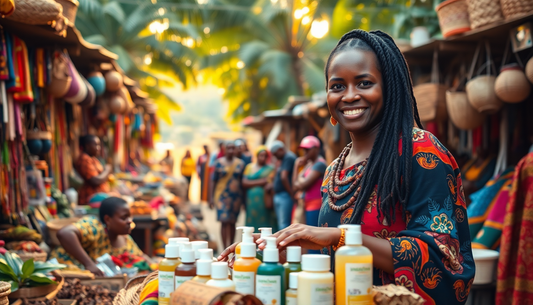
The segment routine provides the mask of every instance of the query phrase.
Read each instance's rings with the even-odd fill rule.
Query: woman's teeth
[[[360,109],[348,110],[343,111],[343,114],[348,115],[357,115],[365,111],[365,109],[363,108],[358,108]]]

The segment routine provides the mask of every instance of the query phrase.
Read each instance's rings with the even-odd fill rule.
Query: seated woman
[[[78,191],[78,205],[84,205],[88,204],[89,200],[94,194],[101,193],[107,193],[111,190],[108,181],[112,171],[110,164],[103,167],[99,160],[95,157],[100,154],[101,147],[99,137],[92,135],[87,135],[80,138],[80,147],[82,151],[74,165],[75,169],[83,179],[83,184]]]
[[[96,275],[103,276],[103,272],[97,268],[95,261],[97,258],[107,253],[112,256],[117,256],[125,253],[129,253],[138,256],[142,256],[149,261],[130,236],[132,219],[129,207],[126,201],[117,197],[110,197],[102,200],[99,211],[99,219],[95,216],[88,216],[84,217],[75,223],[67,226],[58,231],[57,236],[61,246],[52,251],[51,256],[56,258],[60,263],[76,265],[90,271]]]

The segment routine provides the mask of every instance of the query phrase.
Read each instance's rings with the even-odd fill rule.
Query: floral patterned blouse
[[[383,285],[391,283],[404,286],[423,297],[428,305],[435,304],[455,304],[465,304],[476,271],[472,254],[466,207],[460,171],[455,160],[448,150],[429,132],[414,128],[413,133],[413,147],[411,189],[406,209],[406,221],[402,220],[400,207],[396,212],[397,218],[389,224],[381,216],[378,220],[377,199],[374,191],[366,207],[361,224],[363,234],[389,240],[392,250],[395,274],[389,274],[374,267],[374,285]],[[329,207],[327,187],[335,160],[327,169],[322,187],[323,201],[319,218],[319,227],[335,227],[349,222],[353,211],[353,206],[341,212],[336,212]],[[340,178],[345,179],[355,174],[357,164],[342,171]],[[323,254],[328,254],[334,257],[334,252],[330,246],[322,250]],[[348,201],[351,195],[334,203],[340,206]],[[349,185],[339,187],[339,192],[346,190]]]

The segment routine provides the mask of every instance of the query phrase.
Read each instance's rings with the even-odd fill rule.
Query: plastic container
[[[171,244],[176,244],[180,245],[184,243],[189,242],[189,238],[179,237],[175,238],[169,238],[168,243]],[[181,255],[179,252],[179,257],[181,257]]]
[[[196,272],[197,274],[192,280],[197,282],[206,283],[211,279],[211,275],[212,269],[211,267],[213,262],[213,249],[199,249],[200,258],[196,262]]]
[[[333,285],[334,277],[330,270],[331,258],[327,255],[307,254],[302,256],[302,267],[303,271],[298,274],[298,290],[297,305],[333,305]]]
[[[360,225],[342,225],[338,227],[346,230],[345,235],[345,246],[338,248],[335,254],[335,271],[336,293],[336,305],[342,305],[348,304],[369,305],[373,304],[372,296],[373,274],[373,259],[371,251],[362,245],[362,234]]]
[[[291,247],[287,247],[287,261],[284,265],[285,271],[285,283],[288,284],[289,282],[289,275],[294,272],[299,272],[302,270],[301,267],[301,259],[302,251],[300,246],[289,246]]]
[[[279,304],[284,305],[285,303],[284,293],[285,289],[285,269],[279,262],[279,252],[276,246],[276,237],[265,237],[266,243],[266,247],[263,252],[263,262],[259,267],[257,271],[256,282],[256,297],[261,300],[265,304]]]
[[[255,257],[256,255],[256,246],[254,243],[244,242],[241,245],[241,257],[235,261],[233,269],[233,273],[232,278],[236,288],[236,292],[244,294],[248,294],[255,295],[255,284],[257,269],[261,265],[261,261]]]
[[[200,258],[200,254],[199,250],[204,249],[208,249],[208,242],[206,241],[192,241],[191,243],[195,256],[195,260],[197,260]]]
[[[298,276],[299,272],[294,272],[289,274],[289,288],[286,292],[286,305],[297,305],[297,300]]]
[[[217,287],[226,290],[235,291],[235,285],[233,281],[228,278],[228,266],[226,262],[212,262],[212,270],[211,277],[212,279],[207,282],[206,285]]]
[[[252,243],[254,242],[253,237],[252,235],[254,231],[254,227],[250,227],[240,226],[242,227],[237,227],[237,230],[242,230],[242,242],[237,245],[235,249],[235,254],[237,260],[241,257],[241,247],[242,243]]]
[[[265,227],[263,228],[262,228],[257,229],[261,232],[260,237],[260,238],[264,240],[267,236],[268,237],[272,235],[272,228]],[[264,251],[261,250],[257,251],[256,258],[261,259],[259,260],[263,261],[263,252]]]
[[[473,283],[478,285],[483,284],[488,284],[493,282],[497,273],[495,271],[499,256],[499,254],[497,251],[485,249],[472,249],[476,269],[475,276]]]
[[[174,275],[175,283],[174,289],[176,289],[185,282],[193,279],[196,275],[196,269],[194,251],[191,244],[192,243],[187,243],[189,242],[180,244],[181,261],[182,263],[176,267]]]

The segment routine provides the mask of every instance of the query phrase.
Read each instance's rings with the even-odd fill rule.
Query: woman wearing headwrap
[[[246,166],[244,173],[242,184],[246,191],[246,226],[254,227],[256,231],[259,227],[272,227],[274,231],[277,231],[277,221],[275,212],[271,203],[273,202],[265,200],[265,187],[273,181],[274,167],[269,164],[270,154],[266,147],[267,146],[260,146],[256,152],[256,162]]]

